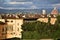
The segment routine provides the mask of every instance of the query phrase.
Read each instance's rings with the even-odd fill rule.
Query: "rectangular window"
[[[8,25],[7,27],[7,31],[13,31],[13,25]]]
[[[7,31],[5,26],[4,28],[3,26],[2,30],[2,34],[6,34],[6,30]]]

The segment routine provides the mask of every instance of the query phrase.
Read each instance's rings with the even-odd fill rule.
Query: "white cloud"
[[[52,4],[53,7],[60,7],[60,3],[56,4]]]
[[[37,6],[33,5],[27,8],[23,7],[18,8],[17,6],[17,8],[13,7],[6,7],[8,8],[4,7],[0,7],[0,9],[12,10],[17,9],[37,9]]]
[[[38,6],[33,5],[29,8],[34,9],[38,8],[36,7]]]
[[[36,9],[35,5],[34,7],[26,8],[23,7],[19,8],[7,7],[9,8],[0,7],[0,9],[10,10],[21,9]]]
[[[25,8],[23,7],[19,8],[7,7],[9,8],[1,7],[0,8],[1,9],[9,10],[20,9],[28,9],[30,8]]]
[[[0,9],[6,9],[11,10],[16,8],[8,8],[0,7]]]
[[[0,7],[1,10],[3,7]]]
[[[12,10],[14,8],[8,8],[0,7],[0,9],[7,9],[10,10],[8,9]]]
[[[6,2],[3,4],[33,4],[33,2]]]

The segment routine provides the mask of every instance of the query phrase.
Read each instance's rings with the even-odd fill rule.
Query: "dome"
[[[57,13],[58,15],[58,11],[56,7],[55,6],[51,13],[52,14],[56,15]]]

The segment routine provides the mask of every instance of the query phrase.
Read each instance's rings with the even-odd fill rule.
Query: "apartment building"
[[[0,19],[0,39],[4,39],[18,37],[16,38],[21,38],[22,36],[21,32],[22,32],[21,26],[23,23],[23,19],[22,18],[20,19]],[[3,23],[3,24],[2,25],[2,23]]]

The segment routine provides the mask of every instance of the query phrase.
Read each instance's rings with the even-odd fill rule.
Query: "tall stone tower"
[[[46,10],[42,10],[42,14],[46,14]]]

